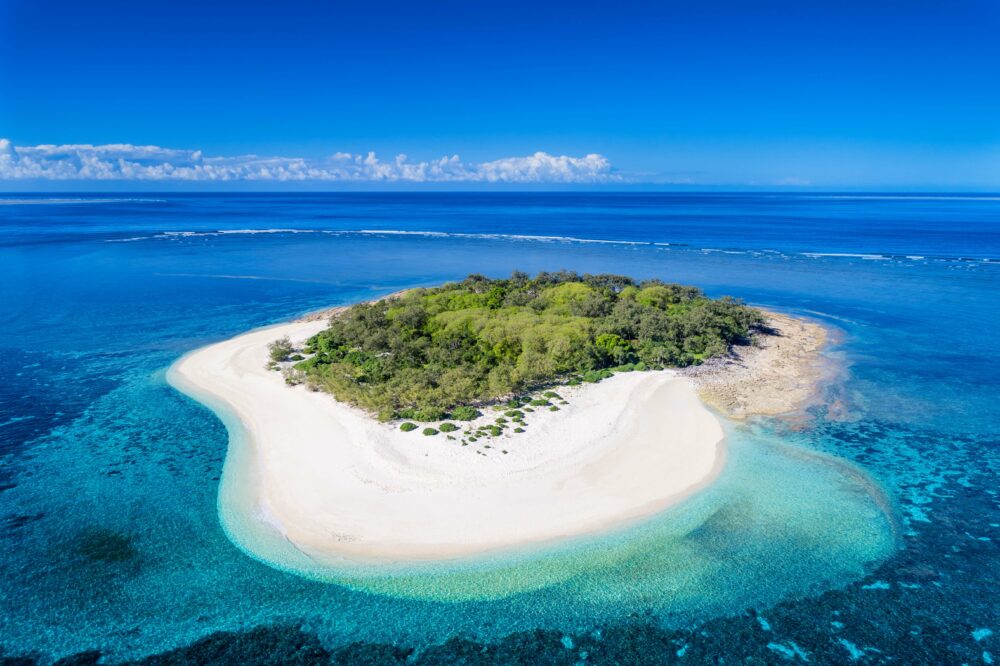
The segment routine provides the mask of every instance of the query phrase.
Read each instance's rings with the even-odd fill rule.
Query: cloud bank
[[[582,157],[556,156],[543,152],[521,157],[510,157],[484,162],[464,162],[456,155],[430,161],[410,162],[405,154],[383,162],[372,151],[364,155],[339,152],[325,158],[274,157],[251,155],[220,157],[205,156],[202,151],[126,144],[91,145],[87,144],[16,146],[8,139],[0,139],[0,180],[109,181],[261,181],[394,182],[567,183],[602,183],[619,181],[608,159],[598,154],[589,154]]]

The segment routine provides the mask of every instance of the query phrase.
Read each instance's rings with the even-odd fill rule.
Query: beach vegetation
[[[448,433],[457,431],[459,428],[455,424],[448,422],[444,422],[439,426],[439,430],[442,432]]]
[[[476,408],[468,406],[459,406],[452,409],[450,413],[450,418],[461,421],[470,421],[476,419],[483,414]]]
[[[285,336],[268,344],[269,357],[272,362],[282,362],[288,360],[294,349],[289,338]]]
[[[306,380],[306,375],[303,371],[290,367],[286,367],[282,369],[282,375],[286,384],[291,386],[295,386],[304,383]]]
[[[710,299],[696,288],[654,280],[640,281],[618,275],[584,275],[562,271],[530,277],[518,272],[509,279],[492,279],[478,275],[438,287],[410,290],[400,297],[355,305],[332,319],[329,326],[305,343],[311,356],[294,365],[312,382],[342,401],[367,409],[385,419],[398,418],[427,423],[449,418],[459,421],[477,419],[485,405],[496,405],[500,411],[532,409],[525,404],[547,407],[562,397],[547,388],[566,383],[599,381],[619,371],[688,366],[728,352],[732,345],[745,343],[765,323],[761,312],[730,298]],[[271,360],[286,361],[294,350],[285,338],[270,345]],[[530,402],[521,397],[533,391],[548,391]]]
[[[431,427],[426,427],[422,432],[423,435],[428,436],[435,436],[440,432],[436,429]]]
[[[418,428],[417,424],[410,422],[403,422],[400,426],[400,430],[404,432],[409,432],[414,430]]]

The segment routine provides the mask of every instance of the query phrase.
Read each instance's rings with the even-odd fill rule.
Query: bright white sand
[[[223,401],[239,418],[249,436],[253,463],[235,471],[227,464],[228,481],[253,494],[258,514],[248,518],[269,522],[300,550],[317,558],[369,563],[445,559],[608,530],[665,509],[712,481],[722,465],[724,432],[719,422],[701,403],[690,380],[668,371],[624,373],[597,384],[557,390],[570,404],[557,412],[539,411],[528,415],[528,432],[481,440],[464,447],[456,440],[398,431],[398,424],[383,424],[325,394],[285,385],[279,373],[265,370],[268,343],[286,334],[297,344],[327,326],[325,321],[306,321],[262,329],[193,352],[173,366],[170,380],[184,390]],[[489,421],[498,414],[487,409]]]

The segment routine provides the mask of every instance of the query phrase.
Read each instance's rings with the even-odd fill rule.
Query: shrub
[[[438,434],[440,432],[436,429],[431,427],[426,427],[422,432],[423,435],[428,436],[433,436]]]
[[[272,361],[279,362],[285,361],[291,353],[293,349],[290,339],[286,336],[283,337],[268,344],[269,356]]]
[[[443,422],[439,427],[440,431],[447,433],[456,431],[459,429],[455,424],[448,422]]]
[[[520,427],[516,427],[513,432],[517,433],[521,433],[525,432],[524,428]]]
[[[414,430],[418,428],[418,426],[411,422],[405,422],[400,425],[400,430],[404,432],[409,432]]]
[[[438,421],[445,418],[445,414],[442,410],[432,409],[410,409],[399,410],[396,417],[407,419],[411,419],[415,421],[426,422]]]
[[[282,374],[286,384],[292,386],[302,384],[305,380],[305,374],[300,371],[287,367],[282,370]]]
[[[510,410],[505,412],[505,416],[509,417],[515,420],[519,420],[524,418],[524,412],[517,410]]]
[[[596,383],[604,379],[611,377],[613,373],[605,369],[600,370],[592,370],[585,372],[582,376],[582,381],[590,383]]]
[[[547,406],[551,404],[550,401],[544,398],[540,398],[538,399],[534,399],[530,401],[530,405],[535,406]]]
[[[305,359],[305,357],[301,354],[295,354],[289,357],[290,362],[291,361],[301,361]]]
[[[543,394],[545,398],[554,399],[562,399],[560,395],[553,391],[548,391]]]
[[[450,414],[450,418],[462,421],[470,421],[481,416],[481,412],[473,407],[465,406],[460,406],[453,409]]]

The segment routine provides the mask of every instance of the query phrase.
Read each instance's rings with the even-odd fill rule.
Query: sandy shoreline
[[[323,394],[285,385],[279,373],[265,370],[268,343],[285,334],[298,343],[326,326],[325,316],[263,329],[200,349],[182,358],[170,369],[170,383],[196,398],[208,396],[221,403],[239,419],[248,436],[252,462],[239,469],[226,468],[227,482],[253,494],[256,515],[244,518],[267,522],[300,550],[318,561],[368,563],[450,559],[604,531],[661,511],[708,484],[719,473],[724,459],[724,432],[717,418],[700,402],[692,381],[671,371],[620,374],[600,383],[559,390],[570,404],[530,419],[527,432],[480,440],[465,447],[441,435],[426,438],[419,432],[403,433]]]

